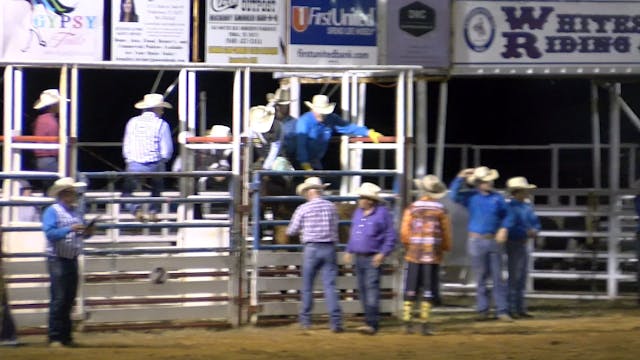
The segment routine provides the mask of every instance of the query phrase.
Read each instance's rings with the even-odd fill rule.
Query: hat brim
[[[510,191],[517,190],[529,190],[537,188],[537,186],[533,184],[528,184],[530,185],[522,186],[514,186],[508,187],[509,192]]]
[[[266,95],[266,99],[268,103],[272,103],[282,105],[288,105],[293,101],[291,100],[286,100],[278,99],[276,98],[274,93],[269,93]]]
[[[265,133],[269,131],[272,127],[275,117],[275,115],[270,115],[268,120],[266,121],[255,121],[252,123],[250,123],[250,128],[254,131],[260,133]]]
[[[309,184],[301,183],[303,184],[299,184],[296,188],[296,193],[299,195],[303,195],[305,191],[312,189],[318,189],[322,190],[327,188],[330,184],[331,183],[325,183],[321,185]]]
[[[356,194],[361,198],[372,200],[378,202],[386,202],[386,200],[379,196],[378,196],[371,194]]]
[[[413,181],[416,188],[420,191],[425,195],[430,197],[431,198],[436,199],[440,199],[446,196],[448,192],[447,186],[443,184],[445,183],[440,182],[440,183],[442,187],[442,191],[436,192],[427,190],[424,185],[422,179],[414,179]]]
[[[146,103],[143,101],[139,101],[133,106],[137,109],[141,109],[160,108],[166,108],[170,109],[173,108],[172,105],[167,102],[164,101],[160,103],[154,104],[150,104]]]
[[[304,104],[312,110],[320,114],[324,114],[325,115],[333,113],[334,109],[335,109],[336,103],[329,103],[329,105],[325,107],[322,107],[314,106],[314,104],[308,101],[305,101]]]
[[[467,178],[468,183],[472,184],[479,181],[483,182],[487,182],[494,181],[499,178],[499,174],[497,170],[493,169],[491,169],[489,173],[485,176],[480,178],[473,175],[469,176],[468,180]]]
[[[48,101],[43,101],[39,99],[34,103],[33,108],[34,109],[38,110],[52,105],[59,104],[60,100],[61,99],[51,99]]]
[[[71,185],[53,185],[48,189],[47,194],[50,197],[57,197],[59,193],[68,190],[72,190],[76,192],[78,192],[78,188],[86,187],[86,184],[82,182],[77,182]]]

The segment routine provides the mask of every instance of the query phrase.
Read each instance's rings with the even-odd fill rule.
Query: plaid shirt
[[[450,220],[445,208],[441,203],[426,196],[411,204],[404,212],[401,227],[401,241],[405,245],[406,251],[405,260],[412,263],[433,264],[441,263],[443,251],[449,251],[451,247],[451,231]]]
[[[302,243],[336,243],[339,241],[338,232],[338,214],[334,204],[327,200],[320,198],[316,198],[298,206],[292,216],[291,221],[287,229],[287,235],[291,236],[301,233],[301,239]]]
[[[160,161],[167,161],[171,158],[173,151],[173,145],[170,128],[166,121],[156,116],[156,114],[150,111],[145,111],[139,116],[134,117],[130,119],[126,126],[123,142],[123,155],[126,162],[133,161],[139,163],[154,163]]]

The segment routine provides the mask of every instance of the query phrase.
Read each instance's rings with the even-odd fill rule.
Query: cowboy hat
[[[207,136],[212,137],[229,137],[231,133],[231,131],[230,127],[222,125],[213,125],[209,131],[207,135]]]
[[[508,179],[506,184],[508,189],[510,190],[531,189],[537,188],[537,186],[533,184],[529,184],[528,180],[524,177],[515,177]]]
[[[61,99],[60,93],[59,93],[58,89],[48,89],[43,91],[40,95],[39,99],[33,104],[33,109],[41,109],[46,107],[52,105],[59,103]]]
[[[275,104],[286,105],[291,103],[290,93],[289,89],[282,88],[278,88],[275,92],[276,93],[267,93],[266,98],[267,102],[271,104]]]
[[[317,113],[326,115],[331,113],[335,110],[336,103],[330,103],[329,98],[325,95],[314,95],[311,102],[307,101],[304,102],[306,106],[307,106],[313,111]]]
[[[310,177],[304,180],[304,182],[300,184],[296,187],[296,193],[299,195],[303,195],[305,191],[309,190],[310,189],[324,189],[330,185],[330,183],[323,183],[321,179],[318,177]]]
[[[485,166],[481,166],[473,169],[473,174],[468,177],[467,182],[471,184],[475,183],[477,181],[487,182],[492,181],[499,178],[499,174],[497,170],[489,168]]]
[[[364,182],[356,192],[358,196],[379,202],[384,202],[384,199],[378,196],[382,189],[378,186],[372,183],[368,182]]]
[[[414,183],[416,187],[426,195],[434,199],[438,199],[442,198],[446,195],[448,190],[446,186],[437,176],[433,175],[427,175],[420,179],[414,179]]]
[[[163,95],[159,94],[146,94],[143,99],[135,104],[134,107],[138,109],[161,108],[159,107],[168,108],[172,108],[172,105],[164,101]]]
[[[271,128],[275,117],[275,111],[272,107],[266,106],[255,106],[249,109],[249,120],[250,128],[254,131],[258,133],[264,133],[268,132]]]
[[[88,185],[83,182],[76,182],[73,178],[69,177],[65,177],[57,180],[54,183],[48,190],[47,194],[51,197],[57,197],[60,192],[67,190],[72,190],[77,192],[80,188],[84,188]]]

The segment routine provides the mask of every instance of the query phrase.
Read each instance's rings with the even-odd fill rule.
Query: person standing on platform
[[[377,333],[379,326],[379,312],[381,265],[384,259],[394,250],[396,239],[396,234],[391,214],[380,194],[381,188],[373,183],[366,182],[361,184],[357,192],[358,198],[358,207],[353,214],[350,231],[350,235],[343,261],[349,265],[355,258],[355,268],[358,284],[359,298],[364,310],[366,325],[357,329],[362,333],[370,335]]]
[[[58,119],[61,97],[58,89],[47,89],[41,93],[38,100],[34,103],[33,108],[39,112],[34,122],[33,131],[34,136],[59,136],[59,119]],[[59,151],[56,149],[37,149],[33,151],[35,158],[37,171],[54,172],[58,172],[58,168],[59,162],[58,157]],[[43,192],[54,182],[49,180],[43,180]]]
[[[126,165],[126,172],[146,172],[150,173],[166,171],[166,163],[171,159],[173,152],[173,142],[169,125],[162,117],[165,108],[172,108],[171,104],[165,102],[162,94],[146,94],[142,100],[135,104],[135,108],[143,110],[141,115],[133,117],[128,122],[125,129],[122,152]],[[157,221],[157,214],[160,209],[160,203],[152,203],[147,218],[138,204],[128,205],[129,209],[139,221]],[[125,178],[122,197],[130,197],[138,185],[138,178],[129,176]],[[151,177],[151,197],[159,197],[164,187],[163,177]]]
[[[331,331],[335,333],[343,333],[342,314],[336,290],[336,279],[338,272],[336,246],[339,240],[338,233],[338,215],[335,205],[331,202],[322,198],[323,190],[330,184],[324,184],[319,177],[310,177],[296,187],[296,193],[306,199],[305,203],[297,207],[292,217],[286,232],[288,236],[301,235],[301,241],[304,245],[302,272],[303,279],[302,304],[299,320],[304,331],[311,328],[311,313],[313,306],[313,284],[318,271],[322,271],[322,278],[325,300],[330,319]]]
[[[274,107],[275,111],[275,121],[279,121],[281,125],[282,136],[279,157],[284,157],[290,164],[294,164],[296,159],[295,155],[296,151],[296,127],[297,119],[290,115],[290,105],[291,101],[290,94],[290,90],[285,88],[279,88],[273,93],[268,93],[266,97],[268,105]]]
[[[498,171],[484,166],[461,170],[450,186],[450,196],[452,200],[466,207],[469,214],[469,220],[468,227],[469,235],[468,249],[477,283],[476,296],[476,309],[478,313],[478,320],[488,320],[490,305],[487,288],[487,281],[490,276],[493,284],[492,294],[496,309],[496,318],[503,321],[513,321],[509,314],[506,296],[506,285],[502,277],[502,265],[503,245],[507,238],[509,228],[513,226],[513,220],[504,197],[494,190],[494,182],[499,176]],[[471,188],[463,189],[465,182]]]

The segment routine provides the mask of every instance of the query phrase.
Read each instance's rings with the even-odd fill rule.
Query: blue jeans
[[[11,340],[15,340],[17,336],[16,333],[16,328],[11,314],[7,297],[6,291],[5,291],[2,302],[2,321],[0,325],[0,341]],[[1,288],[0,291],[4,291]],[[1,272],[0,276],[2,276]]]
[[[69,259],[57,257],[48,257],[48,268],[50,276],[50,295],[49,318],[49,328],[48,337],[50,342],[57,341],[61,342],[65,344],[72,342],[71,329],[72,331],[71,312],[77,291],[78,281],[78,266],[77,259]]]
[[[338,269],[337,265],[335,244],[331,243],[307,243],[304,247],[302,272],[303,278],[302,301],[302,307],[299,319],[302,326],[311,326],[311,312],[313,308],[313,284],[318,271],[322,269],[322,279],[326,306],[330,316],[330,324],[332,329],[342,328],[342,316],[335,285]]]
[[[526,309],[524,297],[525,293],[526,282],[528,274],[528,264],[529,256],[527,246],[527,238],[520,240],[508,240],[506,244],[506,250],[508,258],[508,302],[509,310],[516,314],[526,313]]]
[[[166,170],[165,162],[160,161],[152,163],[146,163],[128,162],[127,165],[126,171],[131,172],[161,172]],[[122,195],[124,197],[131,197],[134,190],[138,187],[139,179],[131,176],[125,178]],[[151,197],[159,197],[164,187],[163,177],[151,177]],[[154,203],[150,205],[150,212],[154,213],[158,213],[160,209],[160,203]],[[138,204],[129,204],[124,207],[134,213],[141,206]]]
[[[355,254],[355,269],[357,278],[359,294],[359,298],[365,313],[365,321],[367,325],[377,330],[379,326],[379,308],[380,286],[380,278],[381,272],[380,267],[374,267],[372,263],[373,255],[359,255]]]
[[[476,310],[480,313],[485,313],[489,311],[490,303],[487,291],[487,280],[491,277],[493,284],[492,292],[497,315],[508,313],[506,298],[506,287],[501,275],[502,263],[502,246],[493,239],[469,238],[469,254],[471,258],[472,268],[476,277],[477,286],[476,299]]]

